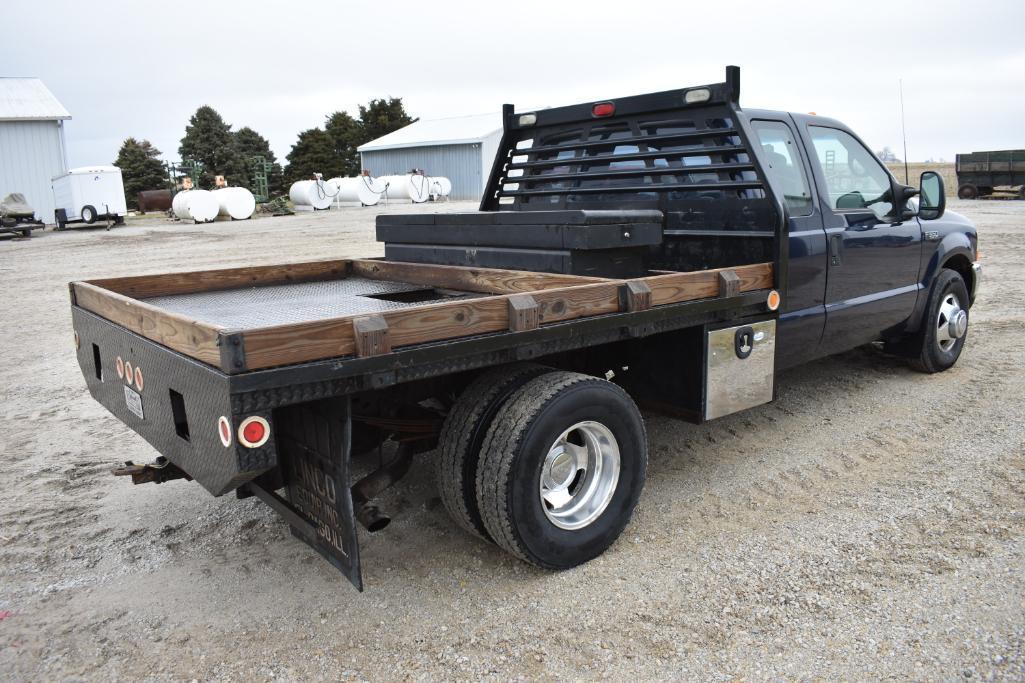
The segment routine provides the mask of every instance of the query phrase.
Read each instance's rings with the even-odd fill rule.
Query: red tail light
[[[249,448],[257,448],[264,445],[269,438],[270,427],[266,419],[258,416],[253,416],[243,420],[238,429],[238,436],[240,443]]]
[[[615,105],[610,102],[605,102],[593,105],[592,110],[592,115],[595,117],[604,117],[613,115],[615,112]]]

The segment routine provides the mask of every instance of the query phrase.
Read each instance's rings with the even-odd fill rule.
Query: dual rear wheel
[[[637,406],[619,386],[595,377],[526,364],[495,369],[478,377],[463,393],[448,416],[441,437],[436,471],[441,499],[454,520],[465,529],[495,543],[522,560],[549,569],[566,569],[595,558],[611,545],[629,522],[645,480],[647,453],[645,428]]]

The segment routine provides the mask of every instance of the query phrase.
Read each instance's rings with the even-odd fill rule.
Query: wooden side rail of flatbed
[[[140,335],[229,374],[338,357],[380,355],[395,348],[497,332],[530,330],[547,324],[612,313],[636,311],[669,304],[772,288],[773,264],[766,263],[690,272],[654,273],[649,276],[625,280],[559,274],[353,259],[82,281],[70,284],[73,303]]]

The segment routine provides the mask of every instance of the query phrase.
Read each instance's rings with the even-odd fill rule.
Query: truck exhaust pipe
[[[372,472],[351,487],[351,492],[356,519],[369,532],[374,533],[387,527],[391,520],[390,516],[381,511],[373,499],[404,476],[411,467],[414,449],[402,442],[398,447],[394,458],[387,464]]]

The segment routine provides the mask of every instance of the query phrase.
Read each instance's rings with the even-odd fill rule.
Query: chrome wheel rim
[[[967,333],[968,319],[967,312],[962,308],[956,294],[948,293],[944,297],[939,308],[936,321],[936,340],[939,347],[943,352],[947,352]]]
[[[563,432],[550,448],[541,467],[539,490],[540,502],[546,516],[555,526],[568,530],[580,529],[594,522],[604,511],[614,495],[618,482],[621,466],[620,450],[616,438],[605,425],[592,421],[584,421],[575,424]]]

